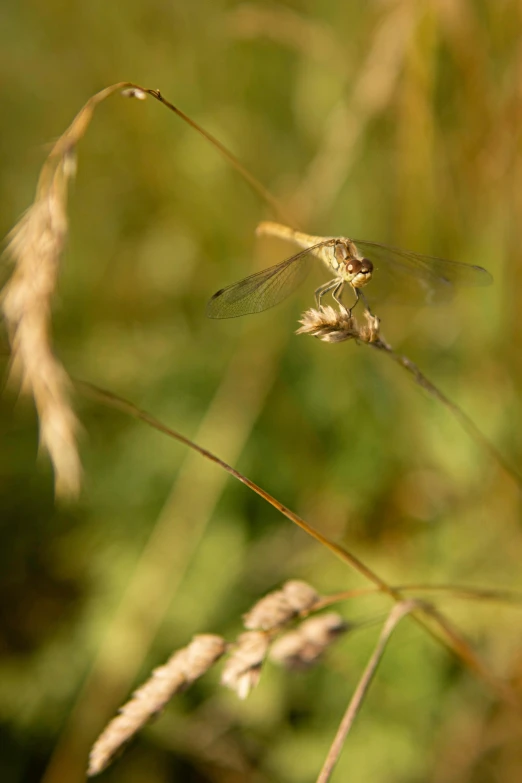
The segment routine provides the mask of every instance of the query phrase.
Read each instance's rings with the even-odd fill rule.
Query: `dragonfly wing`
[[[441,259],[437,257],[422,255],[413,252],[366,241],[353,240],[361,255],[370,259],[374,265],[374,274],[365,291],[371,301],[377,302],[387,298],[397,301],[434,304],[452,299],[456,288],[467,286],[480,286],[489,285],[492,281],[491,275],[483,267]]]
[[[273,266],[245,278],[215,293],[209,301],[207,307],[207,316],[211,318],[231,318],[264,311],[280,303],[292,293],[304,280],[308,274],[313,257],[310,252],[326,243],[322,242],[300,252],[288,259]]]

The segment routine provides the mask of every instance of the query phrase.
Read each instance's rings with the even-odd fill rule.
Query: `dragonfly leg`
[[[359,300],[360,294],[359,289],[350,286],[355,294],[356,298],[355,301],[350,308],[346,308],[346,306],[341,302],[340,297],[342,290],[344,286],[344,281],[342,281],[340,285],[336,287],[332,295],[335,300],[346,313],[351,317],[352,311],[356,305]]]
[[[351,314],[351,311],[348,311],[344,304],[342,302],[341,298],[345,283],[342,279],[336,286],[332,292],[332,297],[337,304],[339,305],[340,309],[350,314]]]
[[[362,298],[364,304],[366,309],[369,314],[369,315],[373,317],[373,315],[366,297],[363,291],[358,292]]]
[[[333,289],[338,287],[339,280],[336,278],[333,280],[331,280],[316,289],[315,294],[316,303],[318,309],[322,309],[321,300],[324,295],[325,294]]]

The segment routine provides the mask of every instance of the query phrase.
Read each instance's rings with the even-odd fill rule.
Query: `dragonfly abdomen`
[[[257,236],[270,236],[293,242],[301,248],[306,249],[315,245],[325,242],[325,238],[320,236],[311,235],[281,224],[270,221],[264,221],[259,224],[256,229]],[[336,261],[333,249],[333,237],[331,245],[325,244],[310,251],[311,254],[322,261],[331,270],[337,272],[339,266]]]

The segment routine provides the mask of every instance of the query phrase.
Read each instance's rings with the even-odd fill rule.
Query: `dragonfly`
[[[432,303],[447,301],[453,297],[456,287],[489,285],[492,281],[490,273],[480,266],[446,260],[363,240],[354,240],[344,237],[324,237],[311,235],[278,223],[264,222],[257,227],[256,235],[267,235],[291,241],[301,248],[298,253],[266,269],[255,273],[216,292],[207,304],[207,316],[218,319],[237,317],[264,311],[282,302],[305,280],[315,259],[323,262],[334,277],[315,290],[315,300],[319,310],[324,295],[330,293],[341,309],[349,316],[360,298],[370,314],[370,305],[389,297],[401,298],[414,304],[419,302]],[[350,289],[355,298],[348,309],[341,300],[344,289]]]

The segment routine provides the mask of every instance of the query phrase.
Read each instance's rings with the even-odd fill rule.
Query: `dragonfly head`
[[[342,239],[337,241],[334,246],[335,268],[343,279],[351,284],[353,288],[361,288],[371,279],[374,267],[372,262],[367,258],[359,258],[355,244],[350,240],[346,239]]]
[[[366,285],[372,277],[374,267],[372,262],[366,258],[349,258],[344,262],[345,266],[345,272],[347,281],[351,284],[353,288],[360,288]]]

